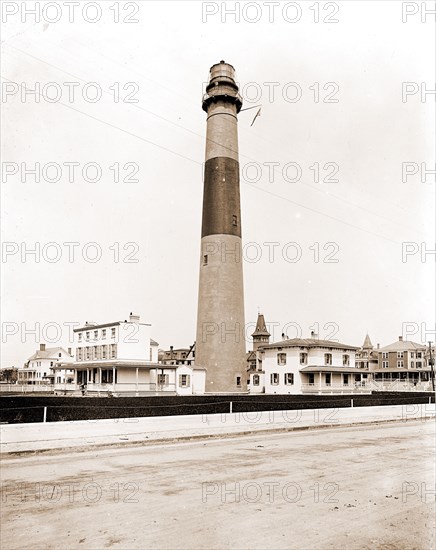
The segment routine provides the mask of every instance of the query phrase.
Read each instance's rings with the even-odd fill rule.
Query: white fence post
[[[44,424],[46,422],[47,412],[47,408],[45,405],[44,410],[43,416],[43,420]]]

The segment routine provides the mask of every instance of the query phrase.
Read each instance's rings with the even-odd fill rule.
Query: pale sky
[[[301,18],[293,24],[285,19],[282,2],[270,19],[264,2],[239,3],[240,21],[222,13],[222,2],[136,2],[99,1],[101,20],[91,24],[82,16],[82,1],[71,23],[64,7],[59,22],[48,22],[55,12],[42,13],[39,24],[30,14],[12,13],[2,25],[2,87],[9,83],[2,105],[2,234],[3,240],[2,279],[3,366],[21,366],[43,340],[50,346],[71,346],[67,323],[123,321],[131,310],[152,325],[152,337],[164,348],[189,346],[195,340],[206,114],[201,110],[201,97],[210,66],[222,59],[234,65],[246,107],[262,104],[261,116],[250,127],[256,108],[239,114],[239,136],[246,323],[254,323],[260,307],[277,341],[286,325],[288,335],[308,337],[317,322],[321,339],[329,336],[352,345],[362,345],[366,332],[383,346],[395,341],[407,325],[411,341],[434,340],[434,255],[421,256],[421,251],[434,249],[435,175],[421,182],[421,166],[435,170],[434,95],[420,93],[435,88],[435,26],[431,14],[422,23],[420,10],[402,22],[402,1],[318,3],[320,23],[311,2],[298,2]],[[84,181],[81,168],[88,163],[98,163],[102,173],[99,182]],[[54,101],[19,95],[37,83]],[[30,174],[22,181],[21,163],[28,169],[40,162],[40,183]],[[46,163],[58,163],[62,170],[59,181],[45,181],[55,173]],[[96,103],[82,99],[94,97],[95,87],[84,86],[94,81],[104,93]],[[290,182],[296,172],[283,166],[295,162],[302,168],[300,181]],[[96,242],[102,254],[98,262],[85,261],[81,252],[94,256]],[[42,248],[38,264],[33,255],[20,256],[37,244]],[[114,23],[116,5],[121,18],[139,19],[139,23]],[[80,163],[71,183],[68,178],[68,163]],[[407,163],[412,175],[402,182],[402,163]],[[296,249],[287,243],[297,243],[302,258],[290,263]],[[70,263],[67,242],[78,242]],[[335,166],[339,169],[330,182],[322,181]],[[288,8],[286,18],[298,18],[296,8]],[[139,169],[130,181],[122,181],[135,166]],[[403,263],[402,249],[406,241],[410,254]],[[401,100],[404,81],[412,93]],[[121,182],[114,181],[116,162],[120,168]],[[337,263],[323,263],[330,252]],[[318,162],[321,181],[313,181]],[[60,251],[59,262],[48,262]],[[138,103],[122,102],[126,95]],[[137,263],[122,262],[130,255]],[[322,22],[328,16],[339,23]],[[113,101],[118,89],[122,100]],[[292,102],[298,89],[302,97]]]

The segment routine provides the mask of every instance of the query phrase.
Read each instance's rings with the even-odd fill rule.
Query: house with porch
[[[158,344],[150,337],[151,325],[140,321],[140,317],[131,313],[128,320],[101,324],[87,323],[82,327],[74,329],[76,349],[75,362],[71,365],[74,375],[71,383],[55,384],[55,393],[63,394],[112,395],[135,396],[168,394],[181,395],[203,394],[205,386],[205,369],[185,364],[164,364],[158,362]],[[62,369],[64,365],[55,368]]]
[[[404,340],[400,335],[398,341],[376,350],[378,355],[378,363],[371,369],[372,381],[372,389],[375,391],[432,391],[432,385],[431,381],[432,371],[428,349],[424,344]],[[434,351],[432,355],[434,358]]]
[[[73,378],[73,372],[70,367],[74,359],[72,355],[72,348],[66,349],[62,347],[47,348],[45,343],[40,343],[39,348],[36,352],[29,357],[22,367],[18,369],[17,377],[17,384],[26,385],[50,385],[54,383],[63,383]],[[55,372],[55,367],[59,366],[61,363],[65,366]]]
[[[321,340],[312,332],[311,338],[305,339],[300,338],[286,339],[275,343],[263,345],[262,373],[251,373],[250,391],[256,374],[263,375],[264,389],[265,394],[350,394],[371,393],[365,382],[368,376],[368,369],[356,369],[355,358],[357,347],[328,340]]]

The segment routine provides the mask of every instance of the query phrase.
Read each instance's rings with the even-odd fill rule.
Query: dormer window
[[[237,217],[238,216],[234,215],[232,217],[232,225],[236,227],[237,227],[238,223]]]

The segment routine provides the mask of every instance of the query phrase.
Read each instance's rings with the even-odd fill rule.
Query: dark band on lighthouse
[[[204,194],[203,198],[202,237],[210,235],[226,234],[241,237],[240,210],[239,173],[239,162],[227,157],[216,157],[206,161],[204,175]]]

